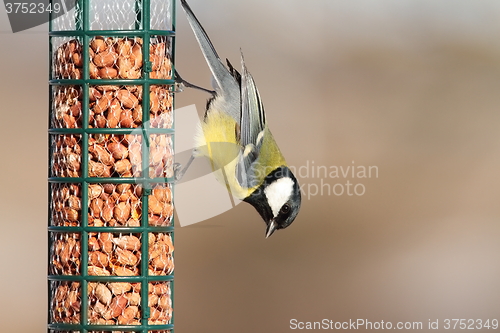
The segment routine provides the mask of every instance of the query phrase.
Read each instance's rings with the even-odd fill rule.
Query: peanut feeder
[[[89,0],[76,2],[76,7],[50,22],[50,48],[51,58],[50,81],[49,154],[49,242],[48,275],[49,300],[48,333],[126,332],[159,333],[173,332],[173,277],[174,267],[173,250],[173,105],[172,84],[174,31],[174,2],[162,0]]]

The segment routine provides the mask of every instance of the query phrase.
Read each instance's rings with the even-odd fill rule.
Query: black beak
[[[270,237],[274,232],[275,231],[277,226],[274,220],[271,220],[267,226],[266,231],[266,239]]]

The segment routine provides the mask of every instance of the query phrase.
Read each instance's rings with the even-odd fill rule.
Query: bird
[[[181,0],[181,4],[191,28],[207,63],[213,77],[212,82],[213,90],[205,89],[190,83],[182,78],[175,69],[174,73],[175,81],[181,90],[185,87],[198,89],[210,93],[211,97],[207,101],[206,110],[195,139],[196,147],[185,167],[176,166],[175,179],[181,178],[195,157],[205,156],[210,160],[211,166],[217,180],[224,185],[233,196],[253,206],[266,224],[265,237],[269,237],[277,230],[286,228],[292,224],[299,212],[301,205],[301,193],[298,180],[288,166],[268,126],[262,101],[254,80],[248,70],[241,49],[241,73],[226,59],[227,67],[223,64],[207,34],[186,0]]]

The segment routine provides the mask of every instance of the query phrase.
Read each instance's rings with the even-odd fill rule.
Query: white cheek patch
[[[264,189],[264,193],[268,201],[269,205],[272,210],[274,217],[277,216],[282,206],[287,202],[291,195],[293,190],[293,179],[286,177],[285,178],[281,178],[275,181],[270,184]]]

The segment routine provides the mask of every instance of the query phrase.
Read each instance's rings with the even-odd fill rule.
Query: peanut
[[[122,104],[125,108],[133,109],[135,107],[139,104],[138,98],[132,93],[126,89],[122,89],[117,91],[115,95],[116,97]]]
[[[103,79],[113,79],[117,77],[118,75],[118,71],[113,67],[101,67],[103,68],[99,68],[97,71],[98,76]]]
[[[108,49],[102,52],[97,53],[94,57],[93,60],[94,64],[99,67],[112,67],[117,60],[119,55],[115,53],[115,52]]]

